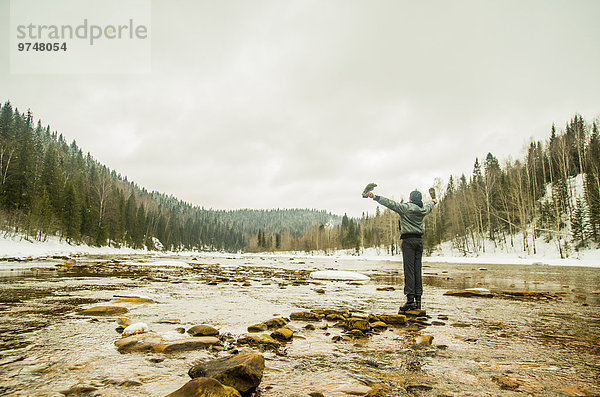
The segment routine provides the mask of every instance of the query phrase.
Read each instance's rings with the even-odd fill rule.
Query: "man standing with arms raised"
[[[423,292],[422,283],[422,261],[423,245],[422,236],[425,230],[424,221],[424,217],[431,212],[438,200],[433,197],[433,201],[424,205],[422,201],[422,195],[419,191],[415,190],[410,193],[410,199],[408,203],[400,203],[384,197],[376,195],[370,191],[365,194],[371,198],[400,215],[399,224],[402,242],[402,250],[405,286],[404,287],[404,292],[407,297],[407,302],[400,308],[400,312],[417,309],[421,309],[421,297]]]

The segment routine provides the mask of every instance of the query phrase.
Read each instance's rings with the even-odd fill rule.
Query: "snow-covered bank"
[[[294,258],[321,258],[326,257],[347,260],[362,260],[401,261],[401,255],[390,255],[385,249],[369,248],[362,250],[360,255],[355,255],[354,250],[342,250],[328,253],[320,252],[309,253],[305,252],[270,252],[237,254],[217,252],[164,252],[141,249],[106,247],[94,247],[86,245],[72,245],[56,237],[50,237],[44,242],[28,240],[19,236],[0,236],[0,258],[36,258],[54,256],[98,255],[130,255],[139,254],[152,255],[157,257],[174,256],[204,256],[243,257],[266,256]],[[521,264],[525,265],[540,264],[563,266],[571,266],[600,267],[600,249],[592,249],[572,253],[570,258],[560,259],[559,255],[550,244],[538,244],[537,254],[526,255],[516,249],[512,252],[495,248],[490,244],[486,252],[477,256],[466,256],[451,247],[449,243],[444,243],[433,255],[424,257],[423,262],[435,262],[477,264]]]
[[[65,241],[55,236],[49,236],[46,241],[39,241],[26,239],[21,236],[0,236],[0,258],[33,258],[53,256],[98,255],[129,255],[139,253],[149,254],[158,252],[143,250],[138,250],[126,247],[120,248],[104,246],[105,247],[94,247],[86,245],[72,245]]]

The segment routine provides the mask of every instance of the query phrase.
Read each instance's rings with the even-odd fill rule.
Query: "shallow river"
[[[55,396],[69,395],[136,396],[165,396],[190,380],[187,372],[194,361],[226,356],[228,352],[212,349],[171,353],[118,353],[113,343],[118,338],[116,317],[81,316],[80,310],[104,303],[128,308],[127,318],[147,324],[152,331],[168,337],[182,337],[175,328],[206,323],[235,338],[247,334],[247,326],[295,312],[317,309],[347,309],[358,315],[395,314],[403,301],[401,263],[384,261],[249,256],[178,258],[130,257],[78,257],[75,265],[64,266],[65,259],[44,259],[26,262],[0,262],[0,395]],[[317,392],[330,396],[361,395],[376,385],[386,385],[389,396],[412,395],[451,396],[540,395],[600,395],[600,269],[580,267],[450,264],[430,263],[423,266],[425,290],[423,305],[429,318],[422,328],[398,326],[370,336],[332,340],[345,333],[332,322],[321,321],[306,329],[307,322],[293,321],[289,324],[296,330],[294,338],[277,352],[265,350],[266,369],[256,396],[302,396]],[[371,277],[367,283],[310,280],[307,272],[326,269],[360,272]],[[492,298],[448,296],[442,294],[450,289],[487,288],[493,292],[512,291],[547,292],[546,297],[497,295]],[[152,298],[156,303],[113,303],[117,296],[138,295]],[[417,346],[415,341],[421,335],[433,335],[432,346]],[[179,319],[179,324],[158,323],[164,318]]]

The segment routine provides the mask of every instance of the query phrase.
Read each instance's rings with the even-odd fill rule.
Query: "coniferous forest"
[[[0,228],[7,233],[15,233],[39,240],[56,235],[70,242],[102,246],[106,245],[169,250],[221,250],[235,252],[244,250],[252,237],[259,229],[280,234],[295,239],[314,224],[323,224],[340,218],[323,211],[305,210],[277,210],[265,211],[255,210],[221,211],[204,209],[158,192],[150,192],[96,161],[89,153],[85,155],[75,142],[67,143],[62,135],[33,120],[32,112],[21,113],[6,101],[0,111]]]
[[[393,254],[400,254],[400,239],[397,214],[378,206],[374,215],[365,214],[359,219],[339,216],[323,211],[305,209],[237,210],[213,210],[195,206],[159,192],[150,192],[96,161],[89,153],[85,155],[75,142],[67,143],[64,137],[39,121],[35,123],[31,112],[21,113],[6,101],[0,110],[0,228],[6,233],[14,233],[42,241],[49,236],[57,236],[70,242],[101,246],[105,245],[167,250],[274,251],[331,251],[348,248],[358,253],[362,248],[375,247]],[[441,202],[426,219],[425,250],[431,254],[442,242],[450,241],[453,247],[466,255],[483,253],[492,248],[520,249],[525,253],[537,253],[536,243],[540,238],[555,245],[562,258],[582,249],[599,247],[600,239],[600,140],[597,121],[588,122],[576,114],[561,130],[552,125],[547,141],[532,141],[521,159],[498,160],[490,151],[481,161],[476,157],[471,175],[450,175],[448,181],[436,180],[434,184]]]

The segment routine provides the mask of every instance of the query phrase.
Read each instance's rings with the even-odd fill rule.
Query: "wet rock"
[[[160,349],[154,347],[158,346],[162,343],[162,339],[159,335],[151,333],[143,334],[134,335],[116,340],[114,343],[117,349],[121,353],[146,352],[156,352]]]
[[[155,303],[155,301],[149,298],[141,297],[120,297],[113,302],[118,303],[140,303],[138,304],[145,303]]]
[[[271,349],[277,349],[282,345],[271,336],[263,334],[259,335],[249,335],[238,339],[237,342],[238,344],[256,346],[260,346]]]
[[[503,376],[497,375],[492,377],[492,380],[496,382],[500,387],[501,389],[506,390],[516,390],[519,386],[519,384],[516,379],[513,378],[508,376]]]
[[[241,353],[230,357],[213,360],[198,364],[191,368],[188,373],[190,377],[194,378],[201,377],[210,377],[216,379],[224,385],[233,387],[243,395],[253,391],[261,382],[264,370],[264,358],[261,354],[245,353]]]
[[[387,286],[389,287],[379,287],[375,289],[378,291],[393,291],[396,289],[392,286]]]
[[[175,328],[175,331],[181,334],[184,334],[185,332],[185,328],[183,327],[179,327]]]
[[[402,325],[407,323],[407,319],[406,315],[398,314],[394,315],[379,315],[378,318],[385,323],[389,325]]]
[[[165,319],[161,319],[157,322],[159,323],[166,324],[178,324],[180,323],[180,319],[170,318],[172,319],[166,318]]]
[[[319,294],[324,294],[325,292],[325,290],[321,288],[317,289],[314,291]]]
[[[318,392],[312,392],[307,394],[309,395],[307,396],[314,397],[326,397],[322,394],[324,393]]]
[[[274,318],[263,323],[267,326],[268,329],[273,329],[282,327],[286,325],[287,323],[288,322],[284,319],[279,317],[278,318]]]
[[[358,329],[353,329],[349,331],[348,330],[347,334],[355,338],[360,338],[365,336],[365,333],[362,331]]]
[[[145,333],[149,331],[148,325],[142,322],[138,323],[135,323],[128,326],[124,329],[122,333],[122,337],[126,337],[132,335]]]
[[[308,325],[304,326],[304,329],[309,330],[314,330],[316,329],[314,325],[310,324],[306,324]]]
[[[419,335],[416,339],[416,345],[423,346],[431,346],[434,338],[434,336],[430,335]]]
[[[375,321],[377,322],[370,323],[371,328],[377,330],[385,329],[389,327],[387,325],[385,322],[379,321]]]
[[[293,337],[294,332],[288,328],[287,327],[283,327],[278,329],[271,333],[271,337],[278,340],[287,341],[291,340]]]
[[[264,323],[259,323],[261,324],[257,324],[249,326],[247,329],[248,332],[262,332],[268,329],[267,325]]]
[[[372,314],[369,314],[367,318],[367,319],[369,322],[370,323],[376,322],[381,320],[380,318]]]
[[[125,327],[129,326],[129,325],[133,324],[133,321],[129,319],[124,317],[119,317],[121,318],[117,318],[117,321],[116,319],[117,324],[121,325]]]
[[[166,397],[242,397],[236,389],[222,384],[218,381],[212,378],[197,378],[188,382],[179,389],[167,395]]]
[[[343,316],[338,314],[329,314],[324,318],[329,321],[343,321],[347,318]]]
[[[421,317],[426,316],[426,311],[421,309],[414,309],[416,310],[411,310],[400,312],[403,314],[410,317]]]
[[[344,328],[348,330],[359,330],[363,332],[366,332],[370,330],[370,325],[367,319],[351,317],[351,318],[347,319],[343,325]]]
[[[242,284],[242,286],[248,287],[252,285],[249,281],[244,281]]]
[[[191,339],[172,340],[163,342],[160,346],[158,352],[169,353],[173,352],[195,350],[204,349],[216,345],[220,342],[219,339],[211,336],[202,336]]]
[[[66,396],[73,396],[84,395],[88,393],[92,392],[98,389],[97,387],[91,385],[79,384],[78,384],[73,386],[66,390],[60,391],[60,393]]]
[[[197,325],[187,330],[188,334],[195,337],[200,336],[211,336],[218,335],[219,333],[220,332],[216,329],[208,325],[200,324],[202,325]]]
[[[346,309],[315,309],[310,311],[320,316],[338,315],[346,318],[350,317],[350,312]]]
[[[437,326],[441,326],[445,325],[445,323],[441,321],[435,320],[434,319],[431,323],[432,325]]]
[[[498,294],[505,298],[513,299],[534,300],[540,300],[557,299],[558,297],[566,294],[566,292],[561,292],[553,293],[546,291],[503,291]]]
[[[167,340],[163,340],[160,335],[152,333],[145,333],[130,336],[118,339],[114,343],[117,349],[121,353],[147,352],[166,353],[188,350],[196,350],[205,348],[219,343],[219,339],[212,337],[197,337],[193,339]]]
[[[97,306],[82,310],[78,313],[85,315],[91,315],[114,316],[124,314],[130,311],[126,308],[118,306]]]
[[[313,312],[295,312],[290,314],[290,319],[294,320],[305,321],[320,321],[322,316],[317,314]]]
[[[448,291],[443,294],[449,296],[472,297],[491,297],[494,295],[488,289],[482,288],[469,288],[471,289],[454,290]]]

